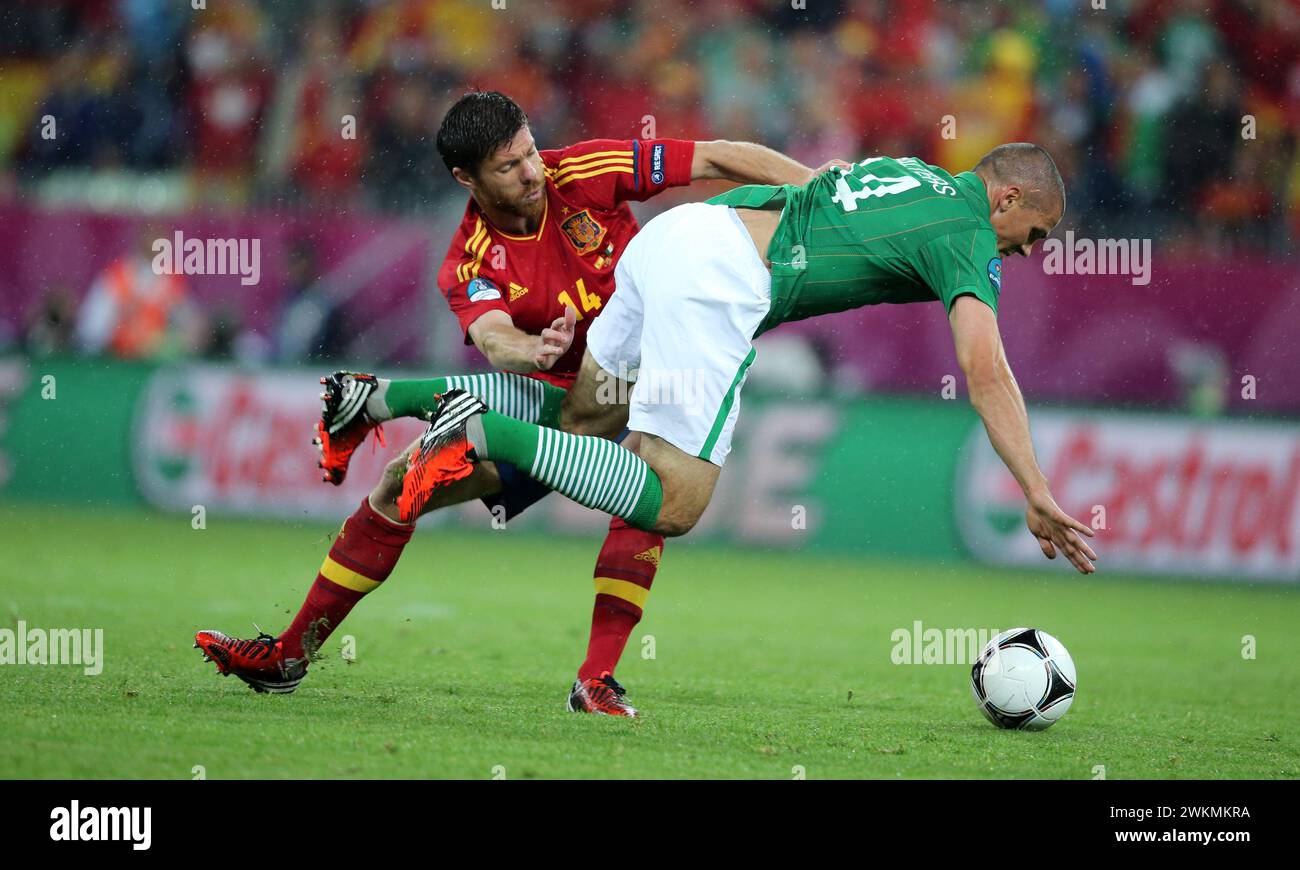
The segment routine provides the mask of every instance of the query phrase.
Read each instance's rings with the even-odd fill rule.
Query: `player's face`
[[[499,209],[526,218],[537,218],[543,210],[545,195],[545,175],[543,163],[529,129],[525,125],[514,137],[509,144],[499,149],[483,162],[474,180],[474,193],[480,203],[488,202]]]
[[[1060,212],[1049,215],[1024,203],[1017,191],[1015,196],[1005,196],[998,201],[989,218],[996,233],[999,252],[1004,256],[1015,255],[1029,256],[1035,244],[1046,237],[1059,222],[1061,218]]]

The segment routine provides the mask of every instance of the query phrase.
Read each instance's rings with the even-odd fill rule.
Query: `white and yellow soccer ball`
[[[1044,730],[1062,718],[1071,706],[1076,690],[1076,667],[1068,651],[1057,639],[1043,631],[1031,628],[1016,628],[999,634],[986,645],[972,668],[972,690],[982,713],[994,724],[1004,729]]]

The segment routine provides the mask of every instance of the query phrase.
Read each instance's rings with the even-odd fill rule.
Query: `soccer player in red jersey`
[[[523,110],[500,92],[468,93],[446,113],[436,143],[448,170],[471,196],[439,273],[439,285],[465,332],[497,372],[417,380],[388,380],[344,371],[323,379],[325,408],[317,431],[326,481],[342,483],[352,451],[385,420],[400,416],[429,417],[439,394],[459,388],[522,420],[558,429],[561,402],[582,361],[587,329],[614,291],[614,265],[639,227],[626,202],[647,199],[665,189],[705,179],[725,179],[743,183],[802,184],[818,173],[772,150],[749,143],[652,140],[590,140],[562,149],[538,151]],[[378,587],[391,573],[421,513],[479,498],[499,517],[510,519],[551,491],[506,463],[479,462],[427,501],[401,492],[410,449],[389,465],[375,489],[343,525],[296,619],[281,636],[239,640],[215,631],[198,632],[195,642],[224,674],[234,673],[258,691],[291,693],[305,675],[310,658],[361,597]],[[662,554],[663,537],[613,520],[593,572],[597,591],[587,656],[569,693],[568,710],[637,716],[612,674],[632,629],[638,623]]]

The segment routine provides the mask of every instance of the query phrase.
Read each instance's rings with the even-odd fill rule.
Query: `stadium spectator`
[[[185,49],[190,78],[187,99],[193,122],[188,137],[193,149],[193,161],[200,202],[243,202],[250,192],[261,122],[271,85],[271,73],[261,60],[262,18],[255,3],[250,0],[232,0],[215,5],[209,14],[195,19],[200,22],[189,34]]]
[[[113,356],[120,359],[159,359],[192,354],[199,347],[202,335],[202,319],[190,296],[185,276],[154,272],[152,243],[161,234],[152,228],[143,233],[136,247],[110,263],[95,277],[79,311],[76,330],[79,347],[87,354]]]
[[[301,42],[301,52],[287,64],[279,79],[264,140],[271,143],[264,170],[273,181],[291,182],[294,191],[307,203],[352,205],[357,193],[363,154],[359,84],[342,52],[336,17],[320,12],[308,21]]]
[[[77,311],[75,295],[66,286],[55,286],[42,293],[39,309],[31,320],[23,337],[24,349],[34,357],[56,356],[71,353],[75,345],[75,329]]]
[[[304,240],[293,244],[290,251],[288,296],[277,322],[276,356],[279,363],[290,364],[325,362],[345,356],[348,345],[348,332],[339,307],[328,298],[314,289],[319,278],[316,261],[311,244]]]
[[[372,189],[381,208],[401,212],[426,207],[435,200],[435,194],[446,187],[442,181],[443,174],[433,159],[433,142],[436,120],[431,110],[435,102],[426,84],[418,77],[402,78],[392,86],[374,124],[374,145],[365,169],[365,179]]]

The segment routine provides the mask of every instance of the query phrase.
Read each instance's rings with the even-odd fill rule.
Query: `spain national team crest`
[[[585,255],[597,249],[607,230],[596,222],[584,208],[561,222],[560,227],[564,233],[575,247],[580,255]]]

